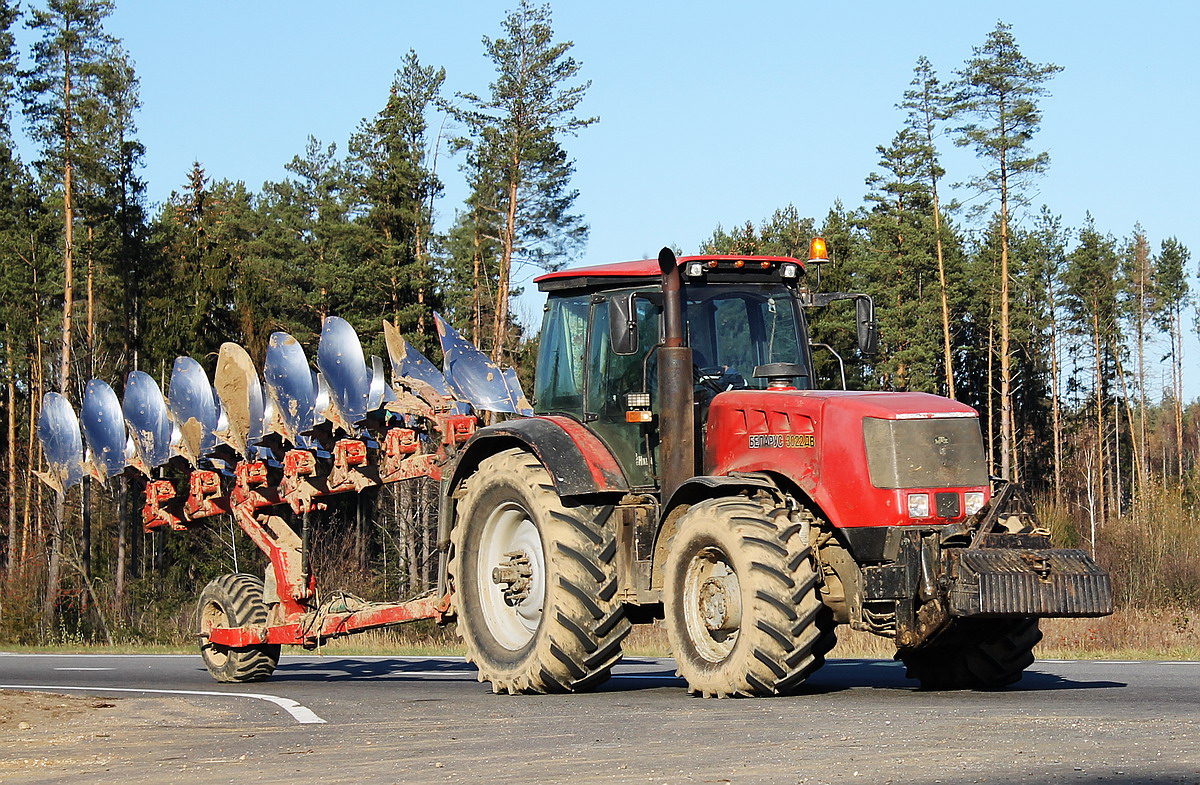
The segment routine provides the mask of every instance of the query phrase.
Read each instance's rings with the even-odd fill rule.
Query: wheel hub
[[[743,622],[742,584],[727,555],[719,547],[709,546],[701,549],[690,559],[684,575],[680,598],[687,636],[699,655],[710,662],[720,662],[729,656],[737,641]]]
[[[473,568],[482,618],[489,633],[499,645],[512,651],[519,651],[532,640],[541,624],[546,591],[546,558],[539,531],[528,512],[516,502],[507,502],[496,508],[488,517],[478,538],[477,562]]]
[[[708,577],[701,586],[698,597],[700,616],[706,628],[711,632],[731,632],[737,630],[741,623],[741,610],[740,587],[735,574]]]
[[[533,567],[529,555],[523,551],[518,550],[505,553],[502,561],[492,571],[491,576],[493,582],[501,587],[502,595],[505,603],[510,607],[515,607],[529,598],[529,591],[532,584]]]

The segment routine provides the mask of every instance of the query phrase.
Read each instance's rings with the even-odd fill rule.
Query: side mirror
[[[615,295],[608,300],[609,335],[613,354],[626,356],[636,354],[639,348],[639,341],[634,300],[636,292]]]
[[[869,296],[863,295],[855,298],[856,312],[856,323],[857,341],[859,352],[865,356],[873,356],[878,352],[879,338],[878,327],[874,317],[874,310],[873,301]]]

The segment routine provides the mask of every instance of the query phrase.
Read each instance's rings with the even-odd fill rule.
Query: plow
[[[264,579],[246,575],[224,577],[210,585],[200,603],[202,653],[219,664],[213,675],[238,675],[225,666],[230,652],[277,653],[281,643],[312,647],[333,637],[419,619],[439,619],[451,609],[446,589],[445,526],[439,533],[442,555],[437,592],[402,603],[363,602],[341,595],[319,604],[310,546],[310,513],[325,509],[331,497],[419,477],[440,481],[455,453],[478,429],[482,412],[532,414],[513,369],[501,370],[435,315],[449,374],[444,375],[388,322],[383,323],[391,374],[377,355],[366,361],[359,337],[349,323],[335,316],[324,320],[313,371],[299,341],[280,331],[270,337],[261,377],[246,350],[233,342],[222,345],[211,381],[195,358],[180,357],[174,362],[166,395],[150,375],[136,370],[127,376],[123,402],[104,380],[89,380],[79,414],[57,392],[46,395],[38,427],[49,468],[40,477],[61,494],[90,476],[101,483],[126,472],[146,478],[141,516],[145,529],[185,530],[204,519],[228,514],[271,561]]]

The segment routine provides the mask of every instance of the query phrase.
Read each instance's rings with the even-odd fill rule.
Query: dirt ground
[[[15,730],[23,731],[51,727],[61,727],[68,722],[86,717],[90,723],[102,722],[107,714],[117,707],[113,701],[75,696],[60,696],[0,689],[0,732],[5,737],[11,737]]]
[[[57,775],[69,772],[80,775],[90,772],[98,773],[129,764],[127,746],[151,729],[194,727],[198,724],[218,722],[233,714],[172,697],[99,699],[87,697],[6,690],[0,690],[0,782],[45,782]]]

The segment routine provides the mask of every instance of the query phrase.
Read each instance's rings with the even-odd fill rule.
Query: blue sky
[[[593,263],[651,256],[666,243],[692,252],[716,227],[766,218],[775,209],[793,202],[801,214],[821,218],[836,199],[858,206],[877,162],[876,145],[888,142],[903,120],[895,105],[908,85],[916,59],[926,55],[943,78],[949,78],[1001,18],[1009,23],[1026,57],[1063,66],[1042,103],[1044,122],[1033,146],[1050,151],[1052,168],[1036,185],[1034,207],[1044,203],[1076,228],[1089,210],[1101,230],[1125,237],[1139,221],[1154,245],[1172,234],[1193,250],[1193,283],[1200,251],[1196,190],[1200,172],[1194,141],[1200,121],[1200,66],[1193,50],[1200,5],[1189,2],[926,2],[660,2],[555,2],[555,33],[575,42],[574,54],[593,83],[582,111],[601,120],[567,145],[577,164],[578,207],[592,227],[585,261]],[[472,0],[315,1],[119,0],[107,29],[123,40],[137,67],[143,103],[138,134],[147,147],[145,176],[152,201],[160,202],[184,183],[192,162],[200,161],[211,177],[244,180],[251,188],[284,176],[283,165],[303,149],[309,134],[342,148],[358,122],[381,109],[400,59],[411,47],[426,63],[446,67],[448,91],[485,91],[493,73],[479,39],[500,34],[500,19],[513,3]],[[448,224],[464,194],[455,162],[442,156],[438,170],[448,186],[438,208],[442,224]],[[962,150],[947,153],[950,180],[967,180],[983,165]],[[1189,340],[1188,398],[1200,396],[1200,351],[1193,331]],[[527,297],[520,308],[532,317],[538,303]]]

